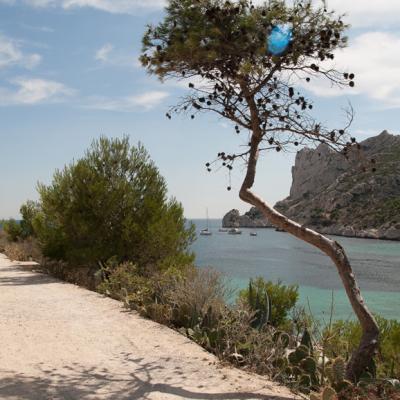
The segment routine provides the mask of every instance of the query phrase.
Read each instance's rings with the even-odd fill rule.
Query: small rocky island
[[[276,209],[296,221],[325,234],[365,238],[400,240],[400,137],[384,131],[379,135],[368,139],[360,143],[360,149],[350,154],[350,161],[346,160],[343,155],[333,151],[324,143],[315,149],[305,148],[298,152],[292,172],[293,180],[289,197],[275,205]],[[232,210],[223,218],[224,227],[271,227],[257,209],[253,208],[242,217],[237,210]]]
[[[225,215],[222,221],[222,226],[225,228],[271,228],[273,227],[257,208],[252,207],[248,212],[241,216],[237,209],[233,209]]]

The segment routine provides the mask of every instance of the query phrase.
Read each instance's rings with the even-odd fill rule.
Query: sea
[[[196,265],[203,268],[211,267],[223,273],[228,284],[233,288],[238,290],[247,286],[250,278],[261,277],[275,282],[280,281],[285,284],[297,284],[299,288],[299,303],[319,321],[326,322],[330,319],[332,307],[334,319],[353,319],[354,315],[333,262],[319,250],[299,240],[284,232],[278,232],[273,229],[242,229],[242,235],[231,235],[217,231],[221,226],[221,220],[209,220],[209,226],[213,236],[200,236],[199,232],[207,226],[206,220],[190,220],[196,225],[197,239],[191,247],[196,255]],[[400,320],[400,242],[355,238],[333,237],[346,249],[364,298],[370,310],[387,318]],[[257,232],[257,237],[250,236],[250,232]]]

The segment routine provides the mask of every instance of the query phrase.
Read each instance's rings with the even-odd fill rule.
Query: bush
[[[194,227],[186,228],[182,206],[174,199],[168,200],[166,184],[143,146],[131,147],[128,139],[108,139],[104,137],[94,142],[83,158],[67,166],[61,171],[56,171],[51,186],[40,184],[38,188],[40,196],[40,211],[34,216],[32,224],[46,256],[79,265],[97,265],[115,257],[119,263],[131,262],[144,272],[149,269],[164,270],[174,265],[179,269],[191,263],[194,257],[188,249],[194,238]]]
[[[21,233],[20,238],[25,239],[29,237],[35,237],[34,225],[34,221],[40,212],[40,204],[36,202],[31,201],[27,201],[26,203],[21,206],[20,211],[22,218],[21,223],[20,221]]]
[[[42,255],[39,247],[37,241],[33,238],[30,237],[26,239],[13,242],[9,242],[4,245],[4,252],[7,257],[12,260],[19,261],[34,261],[40,263],[42,259]]]
[[[380,316],[375,316],[380,330],[380,353],[376,359],[376,370],[378,378],[393,378],[400,379],[400,322],[386,319]],[[356,348],[361,335],[361,328],[358,322],[339,320],[333,323],[330,333],[330,339],[327,343],[325,351],[328,357],[334,357],[341,356],[348,359]]]
[[[5,247],[9,242],[7,238],[7,236],[6,232],[1,228],[2,224],[0,220],[0,253],[3,253],[5,251]]]
[[[0,220],[0,230],[3,230],[7,235],[8,240],[14,242],[21,241],[34,236],[34,231],[33,222],[35,218],[39,211],[39,206],[36,202],[29,201],[20,207],[20,212],[22,216],[22,220],[18,222],[14,219],[4,220]]]
[[[70,265],[64,261],[60,260],[55,260],[47,258],[42,258],[40,268],[43,272],[55,277],[61,280],[87,288],[87,289],[95,291],[100,282],[98,275],[98,268],[94,267],[86,266],[78,266]]]
[[[172,322],[174,326],[179,327],[192,328],[198,324],[206,324],[210,326],[218,319],[225,306],[226,298],[229,297],[229,291],[220,273],[211,269],[203,269],[191,268],[184,277],[173,278],[174,283],[164,295],[164,299],[172,308]]]
[[[3,229],[4,231],[7,235],[8,240],[14,242],[18,241],[21,238],[23,231],[21,226],[16,220],[12,219],[8,219],[10,220],[3,221]]]
[[[248,288],[243,290],[239,293],[239,299],[249,306],[256,314],[253,326],[259,326],[267,323],[273,326],[278,327],[284,324],[288,321],[288,316],[290,312],[294,307],[298,299],[298,286],[293,285],[289,286],[284,285],[280,282],[274,283],[270,281],[266,281],[260,277],[254,280],[250,280]]]
[[[156,272],[152,275],[142,275],[140,269],[132,263],[125,263],[115,266],[111,260],[102,270],[103,281],[97,289],[102,293],[124,302],[127,307],[137,310],[143,315],[159,322],[178,328],[191,328],[203,321],[206,315],[209,319],[211,312],[216,319],[225,305],[225,298],[227,294],[227,290],[219,273],[212,270],[197,269],[189,266],[185,271],[172,269],[161,272]]]
[[[315,391],[311,398],[320,400],[325,397],[318,390],[331,390],[339,400],[352,398],[351,394],[361,399],[396,398],[396,382],[385,379],[378,380],[370,379],[356,386],[344,379],[345,361],[341,354],[352,347],[352,342],[357,343],[357,325],[350,322],[344,324],[348,329],[348,334],[342,328],[344,323],[338,323],[331,326],[333,334],[329,335],[329,341],[314,341],[308,329],[310,322],[303,312],[296,313],[296,319],[306,319],[290,323],[286,313],[281,325],[289,327],[288,331],[266,324],[255,328],[253,323],[258,311],[250,308],[244,290],[235,305],[227,305],[226,300],[230,295],[219,272],[191,267],[184,270],[172,269],[143,274],[142,270],[132,263],[117,264],[117,259],[108,261],[97,275],[98,280],[104,280],[97,288],[102,293],[124,302],[127,307],[138,311],[144,316],[174,328],[223,360],[240,367],[265,375],[290,387],[295,391],[308,394]],[[382,354],[393,367],[399,365],[392,362],[398,355],[398,322],[380,320],[380,326],[385,325],[388,335],[387,348]],[[257,280],[259,284],[252,282],[247,292],[264,293],[267,286],[271,293],[280,293],[279,299],[282,294],[282,284],[271,286],[270,282]],[[293,325],[302,331],[301,335],[292,334]],[[320,360],[328,353],[330,358],[324,362]],[[389,377],[381,373],[382,378]],[[277,286],[274,291],[269,288]],[[291,310],[291,305],[285,308]]]
[[[133,264],[128,262],[115,266],[110,262],[98,273],[102,274],[103,281],[100,284],[97,289],[99,292],[109,296],[120,301],[123,301],[127,307],[135,309],[139,311],[143,314],[146,314],[146,307],[154,301],[155,294],[152,285],[151,279],[140,275],[138,267]]]

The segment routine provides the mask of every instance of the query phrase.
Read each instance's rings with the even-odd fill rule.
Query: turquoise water
[[[221,220],[210,220],[210,227],[213,232],[213,236],[199,236],[193,246],[196,256],[196,264],[201,267],[211,266],[225,274],[234,287],[241,288],[247,286],[249,278],[259,276],[274,281],[280,280],[287,284],[298,284],[300,289],[300,304],[310,307],[316,318],[329,318],[332,292],[334,297],[335,318],[352,318],[352,312],[335,267],[329,258],[317,249],[287,234],[270,229],[257,229],[258,237],[250,237],[251,229],[242,229],[243,235],[230,235],[218,232]],[[336,237],[346,250],[350,259],[362,292],[371,311],[389,318],[400,319],[400,242]],[[198,232],[207,224],[202,220],[194,220]]]

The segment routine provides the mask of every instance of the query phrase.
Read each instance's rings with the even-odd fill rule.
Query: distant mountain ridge
[[[326,145],[322,144],[315,149],[305,148],[298,152],[292,172],[293,180],[289,197],[275,205],[276,209],[285,215],[308,227],[312,228],[322,233],[355,237],[396,240],[400,240],[400,136],[391,135],[386,130],[379,135],[368,139],[360,143],[360,151],[352,151],[348,162],[343,155],[333,151]],[[259,214],[263,224],[268,222]],[[254,224],[262,223],[256,220]]]

